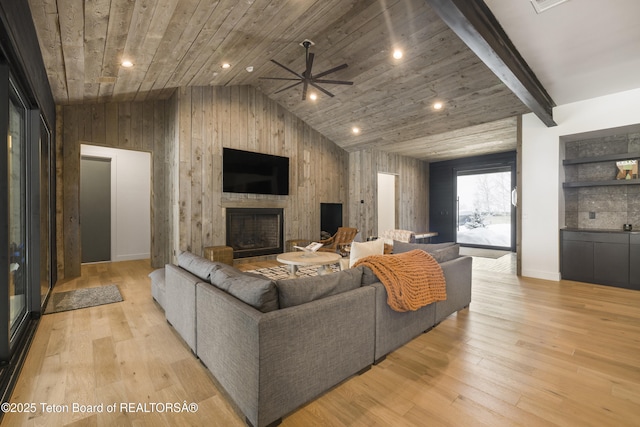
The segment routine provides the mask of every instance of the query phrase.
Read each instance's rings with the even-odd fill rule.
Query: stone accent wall
[[[595,186],[564,189],[565,205],[565,225],[571,228],[594,229],[610,229],[615,230],[622,229],[624,223],[630,223],[634,225],[634,229],[640,229],[640,181],[637,185],[611,186]],[[629,153],[640,153],[640,132],[624,134],[578,141],[566,142],[565,147],[565,158],[570,159]],[[564,166],[565,176],[565,182],[581,182],[615,180],[618,171],[615,160],[606,162],[590,163]],[[636,158],[630,155],[630,159]]]

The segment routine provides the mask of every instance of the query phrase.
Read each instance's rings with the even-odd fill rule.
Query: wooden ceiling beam
[[[528,108],[537,115],[539,119],[549,127],[557,125],[553,118],[553,112],[554,102],[502,28],[493,14],[483,0],[425,0],[440,17],[463,41]]]

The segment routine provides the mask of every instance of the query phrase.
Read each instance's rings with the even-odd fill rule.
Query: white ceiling
[[[640,87],[640,0],[570,0],[537,14],[529,0],[484,0],[513,43],[557,105],[561,105]]]

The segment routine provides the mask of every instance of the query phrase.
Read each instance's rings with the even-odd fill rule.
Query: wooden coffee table
[[[298,251],[296,252],[287,252],[277,256],[277,261],[290,266],[290,273],[291,277],[295,277],[299,266],[306,266],[317,265],[321,266],[318,270],[318,274],[321,275],[327,274],[331,272],[326,266],[339,262],[341,257],[338,253],[324,252],[310,252]]]

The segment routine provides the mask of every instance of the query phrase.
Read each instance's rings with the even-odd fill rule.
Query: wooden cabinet
[[[580,281],[633,289],[640,289],[640,234],[625,232],[601,231],[561,230],[561,274],[563,279]]]

